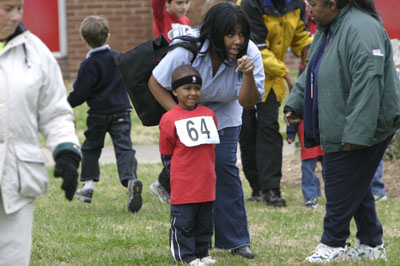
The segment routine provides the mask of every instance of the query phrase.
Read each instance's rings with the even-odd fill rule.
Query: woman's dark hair
[[[222,2],[210,8],[204,17],[203,22],[200,28],[200,37],[201,43],[204,43],[205,39],[210,39],[210,48],[213,49],[220,60],[226,64],[229,60],[228,59],[224,41],[224,36],[234,32],[239,25],[241,32],[245,36],[245,41],[244,45],[239,53],[237,58],[239,58],[246,54],[251,30],[250,24],[247,16],[243,10],[236,4],[229,2]]]
[[[211,50],[215,52],[217,56],[224,64],[229,65],[231,62],[227,55],[224,40],[224,36],[235,32],[237,27],[239,26],[242,34],[244,35],[245,39],[244,45],[239,53],[237,58],[239,58],[246,54],[251,30],[249,21],[247,16],[239,6],[230,2],[224,2],[217,4],[208,10],[204,17],[203,22],[200,28],[200,35],[197,39],[189,36],[182,36],[175,38],[191,42],[200,42],[202,46],[206,39],[209,39],[210,45],[207,51],[204,51],[205,54]],[[198,53],[198,47],[196,47],[194,53]],[[188,47],[187,49],[192,50],[193,48]]]
[[[346,4],[350,4],[355,7],[365,12],[373,17],[379,21],[380,21],[380,18],[378,13],[376,10],[375,5],[373,0],[336,0],[336,4],[338,9],[339,9],[343,8]],[[326,4],[330,1],[328,0],[323,0],[324,4]]]

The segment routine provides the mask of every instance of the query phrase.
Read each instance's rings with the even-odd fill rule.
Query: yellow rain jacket
[[[265,93],[262,100],[264,103],[272,87],[278,102],[284,98],[286,89],[285,82],[283,77],[290,72],[284,61],[285,55],[289,47],[297,56],[301,57],[303,50],[311,44],[312,38],[307,29],[307,19],[305,11],[305,4],[303,0],[280,0],[284,2],[280,12],[276,9],[271,0],[240,0],[236,3],[245,11],[249,18],[252,29],[251,38],[260,48],[263,60],[265,75]]]

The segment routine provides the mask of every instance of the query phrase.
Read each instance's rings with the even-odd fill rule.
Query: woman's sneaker
[[[365,244],[360,244],[359,240],[358,240],[354,248],[349,251],[347,255],[347,260],[366,260],[373,261],[377,260],[382,259],[386,261],[387,260],[386,255],[386,251],[383,244],[373,247],[370,246]]]
[[[324,244],[320,243],[313,252],[313,254],[305,259],[307,262],[316,263],[337,262],[343,261],[346,259],[347,247],[346,245],[344,248],[340,247],[331,247]]]

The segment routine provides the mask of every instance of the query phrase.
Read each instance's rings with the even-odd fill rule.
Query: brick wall
[[[109,43],[112,49],[122,52],[130,49],[143,42],[152,38],[152,21],[151,0],[66,0],[67,39],[67,57],[58,60],[63,73],[64,79],[72,82],[76,79],[76,74],[80,64],[85,57],[88,49],[81,40],[79,34],[79,27],[82,20],[89,15],[99,15],[105,17],[109,22],[111,35]],[[193,26],[197,27],[201,20],[205,0],[191,0],[191,6],[188,14]],[[293,57],[291,53],[288,53],[286,60],[290,69],[297,69],[297,59]]]
[[[65,79],[73,81],[76,77],[77,71],[82,60],[84,59],[88,49],[81,40],[79,34],[79,27],[82,20],[89,15],[98,15],[106,17],[109,22],[111,35],[109,43],[112,48],[118,51],[126,51],[144,41],[152,38],[152,25],[151,0],[115,0],[111,1],[103,0],[66,0],[67,39],[67,43],[68,50],[66,58],[58,59]]]

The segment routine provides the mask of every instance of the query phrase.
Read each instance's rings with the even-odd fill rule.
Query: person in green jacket
[[[307,60],[307,67],[296,83],[284,108],[286,124],[298,122],[300,118],[304,119],[304,132],[305,146],[310,147],[320,144],[325,153],[324,175],[325,179],[326,213],[324,220],[324,229],[320,243],[312,255],[306,258],[307,262],[322,263],[335,261],[367,259],[371,260],[386,259],[386,253],[382,240],[383,230],[377,215],[371,185],[371,181],[383,155],[394,133],[400,126],[400,84],[395,68],[390,40],[380,21],[372,0],[308,0],[308,10],[318,26]],[[356,243],[353,249],[347,250],[346,241],[350,234],[350,221],[354,217],[357,226]]]

